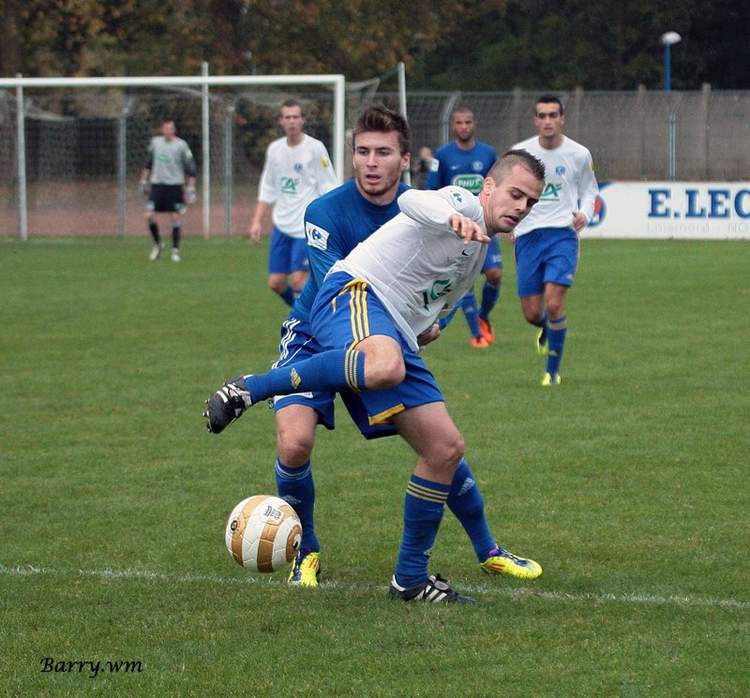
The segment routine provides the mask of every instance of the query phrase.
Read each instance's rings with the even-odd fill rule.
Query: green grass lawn
[[[273,413],[259,406],[219,437],[206,434],[201,413],[205,397],[236,371],[265,369],[274,359],[285,306],[265,288],[265,246],[257,250],[241,240],[186,240],[183,263],[147,263],[148,242],[128,239],[0,240],[0,678],[0,695],[73,695],[96,690],[116,695],[185,695],[738,696],[750,695],[750,569],[747,468],[750,450],[750,244],[726,242],[585,242],[578,281],[570,296],[562,387],[539,388],[544,363],[533,353],[533,330],[522,321],[508,249],[504,293],[494,316],[499,341],[488,351],[471,350],[461,316],[425,354],[467,443],[467,457],[482,485],[493,530],[503,545],[541,561],[545,574],[533,584],[482,576],[462,529],[447,513],[433,555],[432,568],[480,600],[475,608],[389,603],[386,592],[399,542],[404,488],[416,458],[399,439],[364,442],[341,409],[336,432],[320,431],[314,461],[325,586],[318,590],[287,589],[283,575],[251,576],[230,559],[223,542],[224,521],[235,503],[247,495],[275,492]],[[140,660],[142,671],[42,673],[44,657],[70,661]]]

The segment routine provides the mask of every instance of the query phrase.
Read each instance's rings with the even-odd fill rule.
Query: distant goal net
[[[185,234],[217,235],[245,232],[255,198],[266,145],[281,134],[276,123],[280,102],[293,97],[302,103],[306,120],[305,131],[326,144],[341,182],[345,172],[345,83],[342,75],[255,76],[201,76],[150,78],[0,79],[0,235],[118,235],[143,234],[145,199],[137,187],[151,137],[158,134],[162,118],[174,119],[178,135],[189,143],[197,164],[198,201],[185,213]]]

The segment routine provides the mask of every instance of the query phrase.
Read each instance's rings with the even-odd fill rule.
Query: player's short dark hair
[[[163,125],[169,123],[175,123],[173,118],[171,117],[165,117],[160,120],[160,125]]]
[[[410,128],[406,119],[399,113],[390,109],[382,104],[374,104],[365,108],[359,117],[353,130],[352,146],[356,148],[356,139],[359,134],[366,132],[378,132],[385,133],[396,131],[398,135],[399,148],[402,155],[410,152],[411,136]]]
[[[451,113],[451,120],[456,114],[469,113],[474,117],[474,112],[468,105],[462,104],[453,109]]]
[[[494,164],[489,174],[496,182],[501,181],[508,172],[516,165],[520,165],[527,169],[537,180],[543,183],[545,180],[545,168],[543,163],[537,158],[525,150],[519,149],[513,149],[504,153]]]
[[[279,115],[281,115],[281,109],[286,108],[299,107],[301,115],[305,116],[302,104],[299,100],[293,98],[289,98],[285,100],[280,104]]]
[[[564,113],[564,109],[563,105],[561,101],[557,96],[550,94],[544,94],[537,98],[534,106],[535,114],[536,116],[536,108],[538,104],[543,103],[554,103],[558,105],[561,117]]]

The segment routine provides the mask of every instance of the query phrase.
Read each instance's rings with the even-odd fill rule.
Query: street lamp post
[[[665,33],[661,37],[661,42],[664,47],[664,92],[671,92],[671,46],[681,41],[681,36],[676,32],[670,31]]]

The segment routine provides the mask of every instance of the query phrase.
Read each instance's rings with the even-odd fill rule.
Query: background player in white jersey
[[[149,192],[146,217],[154,245],[149,257],[151,261],[158,259],[163,248],[156,216],[157,213],[170,213],[172,226],[172,246],[171,259],[175,262],[180,261],[179,248],[181,233],[181,216],[185,213],[186,204],[194,204],[196,196],[195,191],[196,169],[192,153],[186,142],[176,136],[176,129],[173,119],[164,119],[161,124],[161,135],[151,139],[148,148],[148,158],[142,173],[140,185],[143,192]],[[187,176],[187,189],[183,188]]]
[[[272,142],[268,147],[259,186],[258,201],[249,228],[250,237],[255,243],[260,242],[263,218],[273,206],[273,228],[269,252],[268,273],[268,286],[291,307],[304,284],[308,271],[307,248],[304,229],[304,211],[312,200],[334,188],[338,184],[325,144],[303,132],[305,122],[300,102],[288,98],[280,107],[279,123],[286,136]],[[287,281],[291,273],[291,287]]]
[[[418,463],[407,488],[404,511],[404,534],[389,595],[407,601],[461,602],[472,601],[452,590],[445,580],[428,574],[429,551],[432,546],[458,471],[466,468],[463,439],[449,415],[438,386],[417,351],[439,335],[438,319],[460,300],[481,271],[491,234],[510,231],[525,217],[540,195],[545,176],[542,164],[524,151],[510,151],[501,158],[485,180],[478,198],[463,188],[450,186],[437,191],[407,191],[397,199],[402,212],[388,222],[331,269],[316,298],[312,315],[312,332],[325,351],[292,366],[279,367],[260,375],[249,375],[233,379],[208,399],[208,430],[218,433],[254,403],[275,395],[307,391],[338,390],[360,406],[349,410],[363,434],[374,425],[394,428],[418,454]],[[477,517],[476,548],[483,571],[530,579],[538,577],[542,571],[537,562],[511,555],[492,538],[484,518],[482,498],[474,488]],[[470,492],[472,483],[463,482]]]
[[[536,100],[534,122],[538,135],[517,144],[513,148],[526,150],[544,163],[546,174],[545,186],[539,202],[531,213],[514,231],[518,292],[526,321],[540,328],[537,337],[537,352],[547,356],[545,373],[541,384],[545,386],[561,383],[560,368],[567,329],[565,298],[567,290],[573,284],[579,257],[579,233],[591,220],[598,191],[591,155],[587,149],[562,133],[565,118],[561,101],[553,95],[544,95]]]

